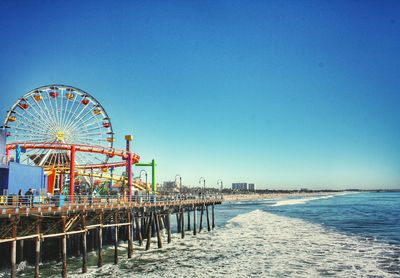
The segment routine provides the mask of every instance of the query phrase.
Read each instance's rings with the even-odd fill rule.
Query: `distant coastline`
[[[271,193],[265,193],[243,194],[229,194],[223,195],[223,199],[225,202],[240,201],[262,200],[263,199],[276,199],[288,197],[299,197],[318,196],[337,195],[345,193],[341,191],[339,192],[340,191],[336,192],[305,192]]]
[[[236,201],[246,201],[268,199],[276,199],[290,197],[307,197],[318,196],[339,195],[352,193],[373,192],[400,192],[400,189],[388,189],[366,190],[355,189],[353,190],[332,190],[310,191],[286,191],[284,190],[280,191],[276,191],[248,193],[226,193],[223,195],[223,199],[225,202]]]

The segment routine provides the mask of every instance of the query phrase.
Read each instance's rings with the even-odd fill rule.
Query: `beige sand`
[[[244,201],[251,200],[268,199],[272,199],[290,197],[296,197],[317,196],[323,196],[335,194],[337,194],[340,192],[315,192],[309,193],[302,192],[298,193],[282,193],[260,194],[241,194],[227,195],[229,194],[223,195],[223,198],[225,202],[234,201]]]

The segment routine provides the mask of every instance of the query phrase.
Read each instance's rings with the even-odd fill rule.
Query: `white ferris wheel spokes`
[[[106,112],[100,103],[92,96],[86,92],[74,87],[63,85],[49,85],[32,90],[16,101],[8,112],[5,119],[3,128],[6,128],[7,141],[11,143],[20,142],[26,142],[37,143],[41,142],[56,143],[79,144],[109,147],[113,147],[114,136],[110,120]],[[63,150],[52,150],[32,149],[27,151],[23,154],[22,162],[27,164],[57,168],[69,165],[69,154]],[[77,156],[77,163],[84,165],[85,164],[103,163],[107,162],[108,157],[104,155],[92,153],[79,153]]]

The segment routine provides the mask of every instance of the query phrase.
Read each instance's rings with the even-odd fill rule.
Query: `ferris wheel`
[[[24,142],[33,143],[78,144],[113,148],[114,136],[111,121],[102,105],[90,94],[80,89],[64,85],[49,85],[40,87],[29,92],[17,100],[8,111],[3,126],[6,130],[7,142],[12,143]],[[58,168],[67,167],[70,162],[68,151],[56,149],[32,149],[22,150],[20,161],[25,164],[39,166],[47,168]],[[81,165],[106,163],[109,156],[96,153],[85,153],[81,152],[76,154],[76,163]]]

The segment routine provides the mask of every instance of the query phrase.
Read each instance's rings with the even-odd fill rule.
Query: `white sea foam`
[[[156,240],[152,241],[152,249],[147,252],[135,249],[133,258],[128,260],[125,253],[120,258],[120,264],[116,266],[111,264],[112,260],[101,269],[91,266],[87,274],[72,275],[72,277],[106,277],[110,276],[129,277],[275,277],[319,277],[323,276],[344,277],[399,277],[399,261],[400,247],[364,239],[331,231],[319,225],[309,223],[305,221],[276,215],[259,210],[237,216],[229,221],[226,226],[209,233],[201,233],[196,238],[188,233],[184,240],[178,239],[178,235],[174,236],[172,244],[165,244],[164,248],[159,251],[156,247]]]
[[[336,196],[334,195],[324,195],[326,196],[310,197],[302,198],[290,199],[286,199],[277,201],[276,203],[271,205],[272,206],[280,206],[293,205],[304,204],[315,200],[326,199],[331,198]]]
[[[22,271],[26,269],[28,265],[27,261],[22,261],[18,264],[17,268],[17,272],[18,272]]]

